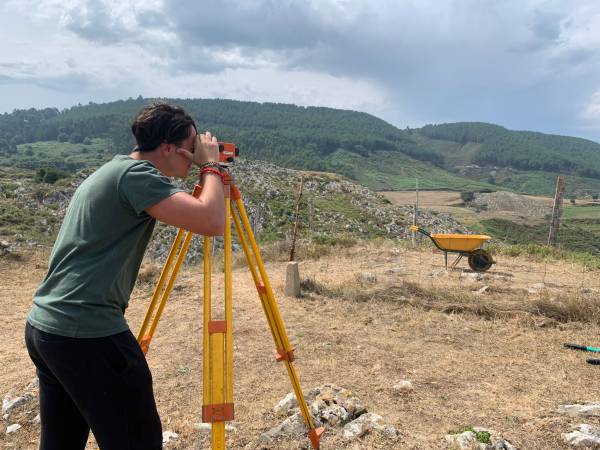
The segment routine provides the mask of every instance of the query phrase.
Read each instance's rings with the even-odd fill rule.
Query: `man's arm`
[[[223,185],[218,175],[210,173],[205,173],[202,182],[203,186],[201,194],[198,199],[187,193],[179,192],[146,209],[148,214],[162,222],[191,231],[196,234],[210,236],[223,235],[225,213],[224,206]]]
[[[203,187],[198,199],[186,193],[177,193],[144,210],[158,220],[179,228],[183,228],[197,234],[209,236],[222,235],[224,231],[225,207],[222,181],[218,174],[207,172],[202,175],[201,183]],[[210,132],[196,135],[193,154],[182,148],[177,149],[178,154],[186,158],[191,162],[197,165],[201,165],[207,162],[218,162],[219,158],[218,143],[216,137],[212,136]]]

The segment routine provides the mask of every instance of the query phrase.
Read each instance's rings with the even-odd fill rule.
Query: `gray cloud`
[[[258,70],[301,71],[359,80],[383,88],[396,109],[387,108],[385,118],[400,126],[442,121],[477,120],[494,122],[515,128],[533,128],[543,131],[572,132],[585,129],[589,136],[591,115],[582,123],[582,113],[600,87],[600,32],[600,7],[595,0],[508,0],[501,2],[489,0],[425,0],[400,2],[396,0],[219,0],[174,0],[152,1],[133,0],[122,5],[104,0],[81,0],[64,3],[53,0],[45,0],[46,10],[60,17],[62,26],[82,39],[106,46],[130,44],[142,47],[145,55],[153,55],[174,76],[217,74],[233,70]],[[248,86],[232,86],[231,91],[248,90]]]
[[[45,76],[35,75],[8,75],[0,73],[0,85],[12,85],[16,84],[25,85],[30,85],[57,92],[69,93],[75,91],[88,91],[94,87],[94,80],[90,78],[87,74],[77,73],[72,73],[60,75]]]

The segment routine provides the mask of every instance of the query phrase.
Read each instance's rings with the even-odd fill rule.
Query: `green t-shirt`
[[[33,298],[34,305],[27,318],[31,325],[43,331],[64,336],[85,338],[109,336],[129,329],[124,315],[142,260],[156,221],[143,210],[182,190],[175,186],[148,161],[136,160],[124,155],[119,155],[100,168],[83,182],[76,191],[70,203],[51,254],[48,272]]]

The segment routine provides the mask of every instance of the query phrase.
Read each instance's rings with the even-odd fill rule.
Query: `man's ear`
[[[159,150],[160,150],[162,155],[165,156],[169,156],[174,149],[175,148],[174,144],[170,144],[165,142],[162,142],[159,146]]]

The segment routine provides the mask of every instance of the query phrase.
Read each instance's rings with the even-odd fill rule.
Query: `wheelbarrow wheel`
[[[471,269],[477,272],[484,272],[488,270],[494,263],[492,256],[486,251],[482,249],[478,249],[469,254],[468,259],[468,263]]]

